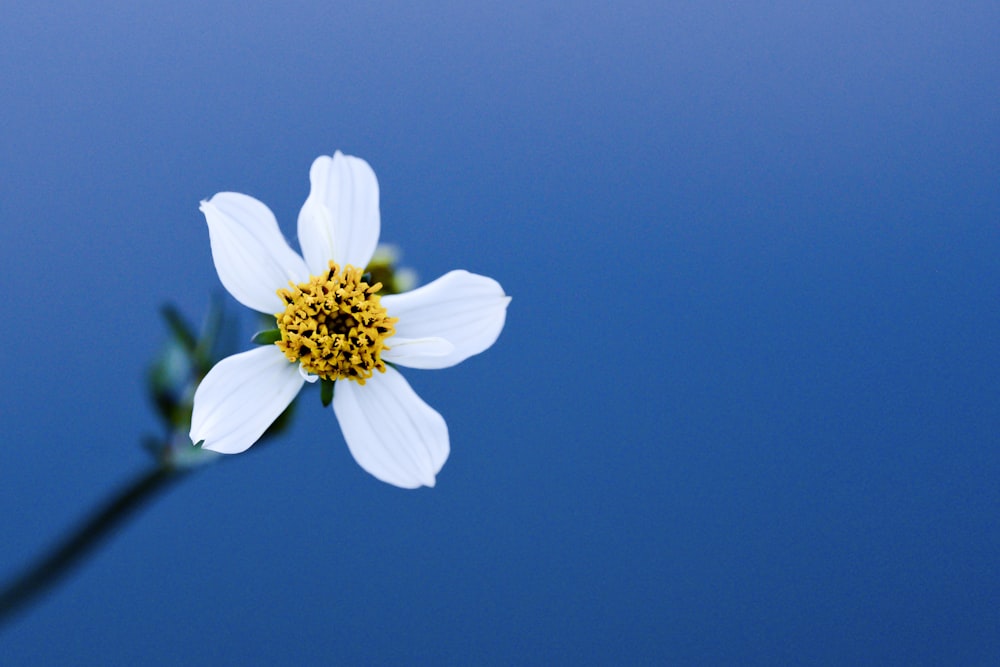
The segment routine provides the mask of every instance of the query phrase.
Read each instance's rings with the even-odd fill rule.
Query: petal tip
[[[217,446],[207,442],[203,443],[201,448],[205,450],[211,451],[222,454],[231,454],[240,453],[249,449],[249,446],[243,449],[233,450],[229,450],[218,448],[218,446]]]

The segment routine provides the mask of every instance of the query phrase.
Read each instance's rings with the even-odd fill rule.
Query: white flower
[[[246,451],[295,398],[305,381],[334,380],[333,408],[350,451],[360,466],[380,480],[405,488],[432,486],[449,453],[448,430],[442,417],[418,397],[394,365],[430,370],[451,366],[492,346],[503,327],[509,298],[494,279],[455,270],[411,292],[379,298],[361,276],[378,243],[380,224],[378,182],[366,161],[339,153],[315,159],[310,171],[311,191],[297,218],[302,257],[289,248],[270,209],[248,195],[223,192],[200,204],[208,224],[213,258],[220,280],[233,297],[250,308],[274,316],[283,340],[225,358],[214,366],[195,392],[190,438],[205,448],[226,454]]]

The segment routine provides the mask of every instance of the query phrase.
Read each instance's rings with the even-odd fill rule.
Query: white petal
[[[314,276],[326,270],[331,259],[341,265],[349,264],[358,268],[365,268],[374,253],[380,232],[379,191],[376,176],[368,163],[358,157],[346,156],[337,151],[333,157],[321,156],[314,161],[310,171],[311,191],[299,214],[298,223],[298,236],[306,262]]]
[[[228,357],[217,363],[199,385],[195,393],[190,436],[193,442],[204,441],[204,449],[230,454],[244,451],[254,444],[297,395],[303,384],[297,365],[289,362],[280,349],[272,344]]]
[[[338,381],[335,386],[333,407],[351,454],[362,468],[380,480],[404,488],[416,488],[420,486],[435,486],[435,476],[446,460],[450,451],[447,426],[443,418],[417,395],[398,371],[388,366],[385,373],[377,373],[363,385],[347,380]]]
[[[382,297],[381,302],[390,316],[399,318],[395,327],[395,335],[386,341],[391,349],[382,354],[382,359],[405,366],[424,369],[442,368],[454,365],[475,354],[482,352],[495,342],[504,325],[507,305],[510,301],[499,284],[490,278],[460,270],[453,271],[430,283],[410,292]],[[455,347],[450,353],[443,355],[430,354],[422,355],[401,347],[397,355],[396,337],[403,339],[443,338]]]
[[[274,215],[262,202],[241,193],[222,192],[217,194],[210,200],[201,202],[200,209],[204,214],[208,223],[213,258],[220,280],[233,297],[246,306],[263,313],[274,314],[283,310],[284,305],[275,290],[288,286],[288,281],[301,282],[308,281],[309,273],[301,257],[290,248],[281,233]]]
[[[390,349],[384,349],[381,356],[386,360],[405,366],[409,366],[408,360],[418,364],[422,361],[429,358],[442,358],[450,354],[455,350],[455,346],[450,342],[440,337],[412,339],[394,336],[387,342],[391,342]]]

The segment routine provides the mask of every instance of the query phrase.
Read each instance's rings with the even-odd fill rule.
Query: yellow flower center
[[[376,371],[385,372],[385,364],[380,357],[382,350],[389,349],[384,341],[394,334],[395,318],[388,317],[377,293],[381,286],[380,282],[370,285],[363,280],[363,270],[347,265],[342,269],[331,260],[328,270],[304,283],[277,290],[279,297],[287,304],[284,312],[275,315],[282,339],[275,343],[293,363],[298,361],[307,372],[328,380],[351,379],[363,385]]]

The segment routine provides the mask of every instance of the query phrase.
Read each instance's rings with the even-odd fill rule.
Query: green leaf
[[[334,394],[334,381],[323,378],[322,377],[320,380],[321,402],[324,407],[328,407],[332,402]]]
[[[194,357],[198,366],[206,373],[218,359],[214,349],[217,345],[226,317],[224,310],[223,301],[216,295],[210,300],[209,309],[197,347],[194,351]],[[225,355],[217,355],[220,357]]]
[[[192,353],[198,345],[197,338],[192,328],[176,308],[171,304],[166,304],[161,308],[161,312],[175,338],[180,342],[184,349]]]
[[[252,337],[252,342],[259,345],[266,345],[273,344],[282,339],[282,335],[280,329],[272,329],[258,332]]]

